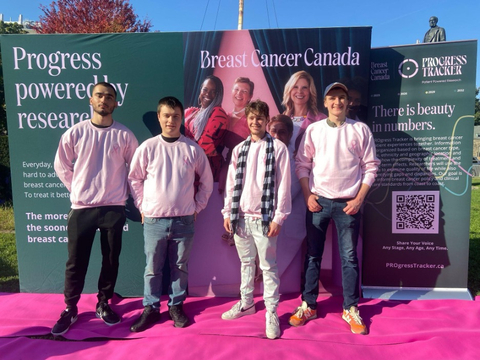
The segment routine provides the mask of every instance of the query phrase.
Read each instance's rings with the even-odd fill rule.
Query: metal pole
[[[244,0],[239,0],[239,9],[238,26],[238,30],[242,30],[243,26],[243,16]]]

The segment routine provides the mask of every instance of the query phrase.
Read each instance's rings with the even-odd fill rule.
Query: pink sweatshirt
[[[135,204],[140,211],[147,217],[167,217],[191,215],[204,209],[213,190],[213,178],[207,157],[204,151],[196,142],[181,135],[177,141],[170,143],[164,141],[162,137],[158,135],[143,142],[138,148],[132,160],[130,172],[128,176]],[[199,177],[199,184],[196,194],[194,184],[196,172]]]
[[[296,158],[296,173],[299,179],[306,177],[309,178],[309,185],[311,193],[331,199],[341,199],[355,198],[363,182],[371,187],[375,180],[380,161],[376,156],[375,144],[371,131],[367,125],[347,118],[344,124],[339,127],[332,127],[328,125],[326,120],[319,121],[309,126],[305,133],[304,139],[300,145]]]
[[[75,209],[117,205],[124,206],[128,196],[127,177],[129,164],[138,145],[137,139],[127,127],[115,121],[109,128],[98,128],[89,121],[82,121],[69,129],[62,135],[55,158],[54,167],[59,178],[70,192],[71,207]]]
[[[263,185],[265,170],[267,141],[263,139],[256,142],[252,141],[250,147],[247,158],[244,177],[242,194],[240,200],[239,212],[240,216],[248,216],[257,218],[261,218],[261,200],[263,189]],[[291,186],[290,163],[288,148],[280,141],[274,138],[275,166],[275,212],[273,221],[281,226],[291,211]],[[225,193],[224,207],[222,211],[224,218],[230,217],[233,191],[235,183],[235,175],[239,153],[244,142],[242,142],[233,149],[232,156],[228,171]]]

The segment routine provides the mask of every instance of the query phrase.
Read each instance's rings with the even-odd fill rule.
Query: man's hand
[[[363,182],[355,198],[348,201],[347,202],[347,206],[342,210],[348,215],[353,215],[357,214],[360,210],[366,196],[370,188],[370,186],[364,183]]]
[[[144,215],[142,211],[141,216],[141,223],[143,226],[144,222]]]
[[[342,210],[348,215],[353,215],[357,214],[360,210],[362,203],[359,199],[355,198],[346,202],[347,204],[345,208]]]
[[[319,205],[317,201],[319,197],[318,196],[314,194],[310,194],[306,200],[307,206],[310,212],[319,212],[321,209],[322,211],[322,206]]]
[[[277,224],[276,222],[272,221],[269,226],[269,231],[267,234],[268,237],[273,237],[278,236],[279,233],[281,228],[281,225]]]
[[[224,227],[227,232],[231,234],[232,232],[230,219],[229,217],[224,219]]]
[[[305,202],[309,211],[312,212],[319,212],[322,208],[318,203],[317,201],[319,197],[311,192],[309,186],[309,179],[306,177],[299,179],[303,195],[304,195]]]

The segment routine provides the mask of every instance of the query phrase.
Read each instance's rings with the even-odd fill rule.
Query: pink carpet
[[[95,317],[96,295],[83,295],[79,304],[79,319],[64,336],[71,341],[58,341],[28,338],[34,336],[48,334],[63,308],[63,294],[12,294],[0,293],[0,360],[19,359],[132,359],[136,358],[187,359],[350,359],[479,359],[480,352],[476,342],[480,340],[480,296],[475,301],[453,300],[418,300],[414,301],[372,300],[362,299],[360,305],[361,315],[371,331],[368,336],[351,335],[347,324],[340,317],[342,300],[339,296],[319,298],[319,318],[297,329],[287,325],[290,312],[301,302],[298,296],[283,296],[278,310],[282,333],[280,339],[270,340],[265,337],[265,311],[261,297],[256,298],[257,314],[230,321],[220,320],[221,313],[229,309],[237,300],[232,298],[189,297],[183,307],[194,323],[185,329],[175,329],[167,313],[166,297],[162,303],[162,317],[160,322],[150,329],[142,333],[130,333],[129,328],[142,311],[141,299],[114,299],[112,307],[123,317],[123,323],[109,327]]]

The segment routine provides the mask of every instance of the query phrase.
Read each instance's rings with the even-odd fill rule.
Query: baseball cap
[[[336,88],[339,88],[346,92],[348,95],[348,89],[343,83],[337,82],[333,82],[335,83],[332,83],[325,88],[324,95],[324,99],[330,91]]]

